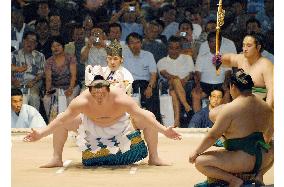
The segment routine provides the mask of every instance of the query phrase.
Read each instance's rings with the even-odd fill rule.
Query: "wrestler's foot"
[[[262,186],[264,186],[265,185],[263,181],[263,176],[260,172],[255,178],[256,183]]]
[[[40,168],[48,168],[59,167],[63,167],[63,163],[62,160],[53,158],[50,162],[44,165],[40,166]]]
[[[149,165],[164,166],[171,166],[172,164],[172,163],[165,161],[159,158],[155,158],[157,159],[149,159],[148,162]]]
[[[231,181],[230,180],[229,187],[241,187],[243,183],[243,180],[239,179],[241,178],[237,178],[235,179]]]

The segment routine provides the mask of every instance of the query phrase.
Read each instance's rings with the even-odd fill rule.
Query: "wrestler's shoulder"
[[[80,105],[87,104],[89,102],[88,97],[88,93],[85,91],[83,91],[83,92],[72,100],[70,104],[76,105]]]
[[[238,53],[240,54],[234,54],[234,58],[238,60],[242,60],[242,62],[245,58],[246,60],[246,58],[243,53]]]
[[[236,100],[233,100],[232,102],[225,104],[224,105],[222,108],[221,114],[222,113],[226,114],[227,113],[232,114],[238,111],[239,109],[239,107],[237,107],[241,104]]]
[[[261,57],[259,60],[260,64],[264,64],[266,67],[269,66],[273,67],[273,63],[267,58],[265,57]]]
[[[125,91],[122,89],[118,87],[111,87],[110,90],[111,88],[111,92],[110,93],[116,96],[122,96],[126,95]]]

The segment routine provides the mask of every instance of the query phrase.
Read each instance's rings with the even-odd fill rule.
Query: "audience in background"
[[[63,75],[68,96],[72,91],[68,88],[78,85],[82,88],[85,82],[85,65],[96,65],[107,66],[107,60],[106,47],[116,39],[121,45],[123,50],[123,60],[121,66],[129,70],[135,79],[134,91],[140,87],[143,106],[153,112],[159,121],[159,102],[158,91],[163,88],[158,87],[157,80],[162,80],[160,76],[152,65],[171,55],[167,50],[169,37],[178,36],[182,41],[182,53],[192,58],[195,69],[204,70],[204,64],[210,73],[215,74],[215,69],[209,65],[211,53],[208,43],[207,37],[210,32],[216,32],[216,21],[217,1],[200,0],[186,1],[149,0],[145,1],[132,0],[114,1],[94,0],[72,1],[50,1],[44,0],[28,2],[21,1],[12,1],[11,12],[11,22],[12,80],[11,85],[23,90],[25,95],[30,95],[29,103],[38,109],[45,116],[41,100],[43,99],[45,90],[40,88],[53,89],[39,83],[47,77],[38,76],[45,63],[45,59],[55,58],[51,46],[51,38],[61,36],[64,42],[60,44],[64,49],[60,58],[71,56],[76,66],[76,71],[73,75],[73,65],[67,74],[57,71],[59,77]],[[268,58],[273,64],[274,42],[274,1],[266,0],[257,2],[257,6],[245,0],[227,0],[222,3],[226,13],[224,24],[221,28],[221,53],[242,53],[244,35],[254,32],[264,34],[266,38],[261,55]],[[206,101],[206,94],[210,94],[199,82],[201,78],[198,71],[185,88],[187,102],[195,112],[201,109],[201,101]],[[183,111],[184,106],[180,104],[180,127],[187,125],[192,117]],[[223,102],[230,102],[230,96],[221,74],[217,82],[225,91]],[[35,31],[38,36],[34,45],[32,41],[24,42],[23,36],[30,31]],[[125,43],[127,36],[134,31],[140,35],[136,44]],[[35,45],[31,55],[20,56],[24,48],[24,43],[31,47]],[[38,77],[30,83],[38,82],[34,86],[43,91],[38,93],[29,84],[25,86],[32,78]],[[209,83],[217,83],[209,78]],[[29,67],[25,64],[34,64]],[[174,66],[167,67],[172,70]],[[148,104],[153,101],[154,105]],[[193,85],[195,90],[191,91]],[[57,78],[52,77],[52,81]],[[188,118],[188,122],[183,120]]]

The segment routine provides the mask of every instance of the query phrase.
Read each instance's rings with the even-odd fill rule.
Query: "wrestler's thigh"
[[[214,151],[209,151],[197,157],[196,162],[196,166],[200,165],[207,166],[211,166],[219,168],[228,172],[234,173],[245,172],[249,172],[253,170],[255,162],[255,157],[248,154],[242,151],[231,151],[221,150],[218,150]]]
[[[272,145],[272,146],[269,150],[268,152],[263,151],[262,153],[262,157],[263,156],[261,169],[265,168],[266,167],[272,162],[273,162],[274,158],[274,145]]]
[[[76,132],[79,127],[79,126],[81,123],[81,121],[82,123],[81,118],[79,114],[76,118],[73,119],[75,120],[73,120],[68,124],[64,126],[68,131],[75,131]]]
[[[145,120],[137,120],[132,118],[132,122],[135,129],[145,130],[143,129],[148,128],[149,128],[149,124],[146,123]],[[148,113],[147,115],[151,116],[152,118],[156,119],[155,115],[151,112],[147,110],[143,109],[141,110],[144,110],[144,113]]]

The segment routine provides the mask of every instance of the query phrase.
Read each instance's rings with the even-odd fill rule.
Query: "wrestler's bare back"
[[[128,111],[131,107],[128,106],[132,105],[136,105],[135,101],[121,90],[117,88],[112,87],[109,93],[108,91],[107,94],[102,100],[100,104],[95,100],[94,95],[93,97],[88,89],[87,89],[74,99],[70,104],[71,105],[89,118],[90,119],[97,125],[102,127],[106,127],[111,126]]]
[[[227,121],[223,122],[229,122],[230,125],[224,134],[226,138],[239,138],[247,136],[254,132],[262,132],[265,134],[271,128],[273,128],[273,112],[271,108],[262,100],[254,96],[247,97],[241,97],[237,98],[230,103],[224,105],[219,113],[220,117],[225,117]]]

